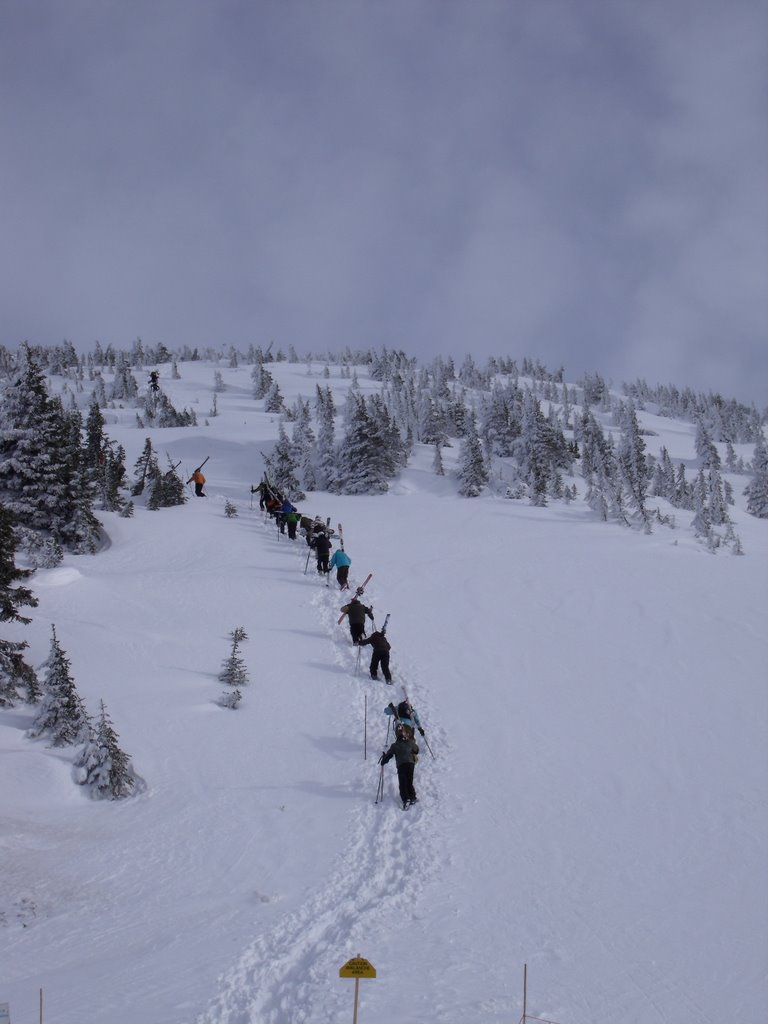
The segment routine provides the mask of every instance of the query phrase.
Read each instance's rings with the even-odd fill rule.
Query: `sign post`
[[[357,1024],[358,1018],[358,1010],[359,982],[360,978],[376,978],[376,971],[372,964],[366,959],[358,955],[358,957],[351,959],[340,968],[338,977],[355,979],[353,1024]]]

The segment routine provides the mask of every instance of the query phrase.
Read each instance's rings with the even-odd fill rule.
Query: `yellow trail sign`
[[[339,969],[339,977],[346,978],[376,978],[376,970],[370,962],[366,959],[358,956],[349,960]]]

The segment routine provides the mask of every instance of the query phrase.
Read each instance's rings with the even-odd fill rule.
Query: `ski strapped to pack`
[[[362,597],[371,581],[371,578],[374,572],[369,572],[366,578],[354,592],[354,597]],[[343,611],[339,616],[339,620],[338,625],[340,626],[344,621],[344,617],[347,611]]]
[[[407,705],[411,714],[414,714],[414,710],[407,692],[405,686],[400,686],[404,697],[404,701]],[[435,759],[435,756],[426,737],[425,733],[423,730],[423,726],[420,726],[420,734],[432,758]]]

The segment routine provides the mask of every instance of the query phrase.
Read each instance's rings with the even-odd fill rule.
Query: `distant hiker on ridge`
[[[203,491],[203,487],[206,481],[206,479],[199,467],[194,472],[187,483],[194,482],[195,488],[195,496],[208,497]]]

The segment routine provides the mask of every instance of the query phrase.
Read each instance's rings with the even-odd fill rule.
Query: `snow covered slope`
[[[308,566],[304,541],[289,542],[250,502],[279,422],[250,397],[249,369],[182,362],[180,380],[162,380],[177,407],[195,408],[198,428],[137,430],[134,409],[108,411],[106,432],[126,447],[130,469],[147,435],[188,474],[207,454],[208,499],[127,519],[101,514],[111,545],[96,557],[67,557],[60,568],[38,571],[30,585],[40,601],[32,625],[7,630],[29,640],[36,665],[47,656],[52,622],[91,712],[102,698],[147,790],[128,802],[94,803],[71,781],[72,752],[25,738],[30,709],[0,710],[1,791],[0,1002],[9,1001],[13,1023],[36,1020],[39,988],[44,990],[47,1021],[117,1024],[320,1024],[351,1019],[353,987],[337,970],[357,953],[372,961],[379,977],[361,983],[360,1024],[511,1024],[522,1013],[522,966],[529,964],[529,1013],[568,1024],[698,1024],[707,1020],[757,1021],[765,1014],[768,953],[768,641],[768,526],[742,512],[744,478],[734,478],[736,527],[747,555],[707,554],[678,512],[678,529],[657,527],[651,535],[598,522],[582,502],[538,508],[493,496],[459,499],[452,479],[433,476],[430,450],[417,448],[409,467],[380,498],[311,494],[301,510],[343,522],[353,583],[374,572],[367,594],[379,624],[388,611],[395,686],[370,681],[337,617],[343,598]],[[415,772],[420,805],[400,811],[393,763],[384,768],[385,802],[374,804],[387,726],[383,708],[404,684],[426,725],[428,741]],[[220,708],[218,673],[237,625],[249,633],[242,649],[251,677],[239,710]],[[322,382],[342,396],[350,381],[282,362],[270,367],[288,401]],[[674,458],[693,458],[692,426],[655,417],[653,427]],[[214,368],[227,385],[210,417]],[[227,499],[239,507],[236,519],[223,515]]]

